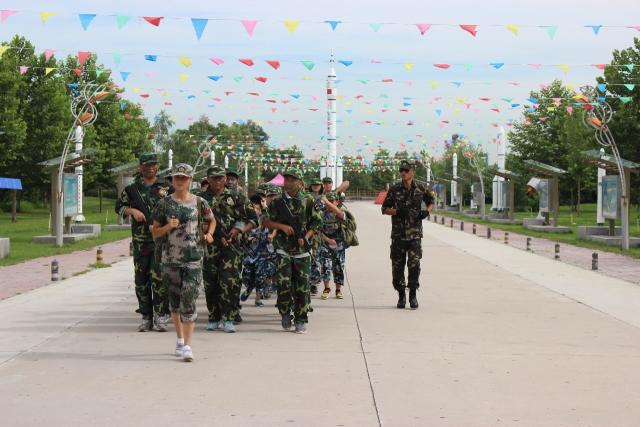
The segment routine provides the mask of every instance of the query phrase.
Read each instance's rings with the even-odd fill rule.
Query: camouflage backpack
[[[356,234],[357,226],[354,215],[346,209],[344,209],[345,216],[345,220],[343,222],[342,227],[344,235],[345,245],[346,248],[358,246],[359,242]]]

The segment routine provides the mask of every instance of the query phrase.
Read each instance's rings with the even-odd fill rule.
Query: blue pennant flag
[[[157,55],[144,55],[146,61],[156,62],[157,60]]]
[[[208,23],[208,19],[194,18],[191,19],[197,39],[200,40],[205,29]]]
[[[82,26],[86,32],[88,28],[93,19],[96,17],[96,14],[79,14],[79,18]]]
[[[342,64],[347,67],[353,64],[353,61],[347,60],[339,60],[338,62]]]
[[[126,81],[129,76],[131,73],[132,72],[122,71],[121,70],[120,74],[123,81]]]
[[[335,31],[337,27],[342,21],[328,20],[324,22],[327,23],[331,26],[331,27],[333,31]]]
[[[208,76],[208,78],[214,81],[217,81],[224,77],[222,76],[217,76],[211,75],[213,76]]]

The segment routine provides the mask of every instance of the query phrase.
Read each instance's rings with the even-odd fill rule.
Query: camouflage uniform
[[[138,222],[132,217],[131,222],[133,249],[133,258],[135,270],[135,291],[139,306],[137,311],[146,319],[150,319],[154,313],[161,316],[168,314],[167,290],[162,284],[159,266],[155,258],[155,244],[147,222]],[[145,185],[142,177],[137,177],[135,182],[126,187],[117,200],[115,210],[120,215],[124,215],[124,210],[137,206],[137,201],[135,196],[139,195],[146,208],[147,216],[150,216],[158,202],[170,193],[170,187],[158,181],[149,186]],[[153,152],[140,156],[140,163],[157,163],[157,157]]]
[[[318,285],[321,281],[321,268],[320,264],[319,251],[321,243],[321,237],[319,234],[313,237],[312,244],[312,256],[311,265],[310,276],[309,280],[311,285]],[[321,212],[324,218],[325,210],[324,204],[321,202],[322,195],[313,195],[315,199],[317,205]]]
[[[335,248],[330,247],[323,239],[318,251],[321,279],[325,282],[329,282],[333,275],[333,281],[336,286],[342,286],[344,283],[345,248],[344,235],[342,228],[343,219],[338,218],[337,215],[323,207],[324,213],[324,223],[321,230],[323,235],[336,241],[337,245]],[[327,194],[328,201],[333,202],[337,200],[337,195],[333,192]]]
[[[261,226],[253,229],[249,233],[243,263],[243,269],[242,276],[247,295],[255,288],[257,293],[261,293],[268,284],[269,280],[276,272],[276,261],[277,259],[274,248],[268,238],[270,230]]]
[[[309,278],[311,258],[309,249],[300,247],[295,236],[288,236],[282,232],[278,232],[274,240],[278,261],[276,280],[278,285],[278,295],[277,304],[280,314],[284,316],[293,312],[295,322],[308,322],[307,312],[311,311],[310,302],[310,289]],[[288,220],[279,213],[277,206],[278,200],[283,200],[293,216],[299,218],[302,225],[306,231],[313,230],[318,233],[322,225],[322,216],[313,196],[299,192],[292,197],[285,193],[275,198],[269,205],[267,211],[267,217],[272,221],[284,224]],[[300,178],[300,172],[289,172],[293,176]]]
[[[426,207],[433,203],[433,196],[425,183],[413,180],[411,187],[408,191],[401,181],[391,186],[381,208],[383,213],[388,208],[396,208],[397,214],[392,217],[392,224],[390,256],[392,263],[392,269],[393,285],[396,290],[404,292],[405,284],[405,264],[408,270],[408,288],[415,290],[419,288],[420,262],[422,255],[422,221],[426,216]]]
[[[233,242],[226,246],[224,246],[217,232],[228,234],[234,227],[244,232],[245,224],[250,223],[257,227],[257,216],[247,198],[241,193],[226,188],[216,196],[211,189],[199,194],[211,205],[217,224],[216,237],[213,244],[207,245],[208,252],[205,256],[203,267],[206,301],[209,314],[209,322],[233,321],[239,313],[239,301],[241,289],[243,254],[244,250],[241,235]],[[213,166],[207,172],[208,176],[224,176],[225,172],[221,167]]]
[[[180,313],[182,322],[191,322],[196,320],[197,315],[195,302],[198,296],[198,289],[202,282],[203,235],[202,226],[213,219],[212,211],[205,200],[195,195],[188,201],[178,201],[172,195],[161,201],[156,207],[154,213],[154,220],[164,226],[172,216],[179,219],[180,223],[177,228],[169,232],[162,253],[162,280],[169,293],[169,304],[171,312]]]

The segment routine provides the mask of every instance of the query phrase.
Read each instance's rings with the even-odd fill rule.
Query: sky
[[[164,108],[182,128],[205,114],[212,123],[253,120],[262,125],[270,136],[270,144],[279,147],[298,145],[310,159],[326,155],[326,78],[332,53],[338,62],[338,155],[361,155],[370,160],[377,149],[425,151],[436,157],[442,153],[443,141],[458,132],[488,152],[490,161],[495,161],[497,131],[520,119],[530,93],[557,78],[578,87],[593,82],[603,72],[592,65],[610,63],[612,50],[628,48],[640,33],[629,26],[640,26],[640,3],[636,0],[613,0],[607,3],[579,0],[493,1],[450,0],[442,1],[354,1],[249,0],[223,1],[182,0],[178,2],[140,0],[82,1],[0,1],[0,9],[18,11],[0,24],[0,40],[7,40],[19,33],[34,43],[38,52],[53,50],[58,58],[85,50],[97,53],[99,63],[110,69],[114,81],[125,89],[125,98],[141,103],[150,121]],[[210,19],[199,41],[196,36],[191,18]],[[240,20],[258,20],[252,37],[248,35]],[[97,14],[84,31],[78,14]],[[478,25],[476,38],[460,28],[459,24]],[[120,30],[116,22],[116,15],[134,17]],[[157,28],[145,21],[142,17],[165,17]],[[288,20],[299,22],[295,32],[289,32],[283,23]],[[46,23],[41,22],[41,12],[56,12]],[[433,24],[422,36],[416,24]],[[558,26],[553,40],[544,26]],[[249,58],[256,64],[249,68],[238,60]],[[281,62],[277,70],[266,63],[267,59]],[[597,36],[589,25],[603,25]],[[341,21],[334,31],[326,21]],[[185,67],[179,58],[187,57],[192,65]],[[145,59],[146,55],[158,55],[155,63]],[[217,65],[210,58],[221,58],[225,63]],[[311,71],[300,61],[312,61]],[[433,64],[450,64],[447,70]],[[130,72],[125,82],[120,72]]]

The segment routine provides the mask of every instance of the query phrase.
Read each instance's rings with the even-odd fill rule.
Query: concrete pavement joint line
[[[372,381],[365,350],[364,347],[361,329],[360,326],[355,305],[355,300],[348,276],[348,272],[346,268],[345,269],[344,274],[351,298],[353,312],[356,325],[358,332],[361,351],[370,388],[372,399],[378,422],[378,426],[381,427],[383,426],[380,415],[375,393]]]
[[[15,354],[11,357],[1,362],[0,363],[0,367],[2,367],[6,364],[23,355],[30,352],[40,346],[50,341],[59,337],[68,331],[74,328],[80,324],[93,317],[109,309],[116,304],[120,303],[130,298],[131,297],[125,297],[103,308],[102,310],[96,311],[89,315],[82,318],[68,326],[57,332],[53,334],[46,337],[39,342],[31,346],[30,347]]]
[[[591,309],[605,315],[610,318],[629,326],[636,328],[638,328],[638,325],[627,321],[581,300],[568,294],[544,285],[544,284],[536,282],[529,278],[515,271],[506,270],[511,274],[533,285],[542,287],[554,293]],[[495,262],[482,257],[468,250],[463,245],[452,243],[448,244],[453,249],[483,261],[499,269],[504,269],[504,267]],[[580,269],[581,268],[571,264],[563,263],[564,266]],[[549,260],[549,258],[532,253],[530,254],[545,260]],[[432,238],[447,245],[445,241],[431,235]],[[624,281],[624,282],[634,286],[638,286],[633,283]],[[518,250],[517,248],[510,247],[507,249]],[[600,275],[604,277],[610,278],[610,276]],[[485,240],[489,242],[497,243],[493,241]],[[497,245],[502,248],[502,245]]]

